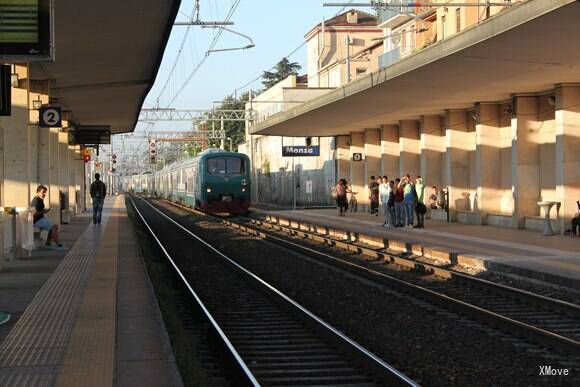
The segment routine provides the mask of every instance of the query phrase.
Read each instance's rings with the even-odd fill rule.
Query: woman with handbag
[[[417,225],[413,226],[416,228],[424,228],[424,220],[425,214],[427,209],[424,203],[424,197],[425,186],[421,177],[417,176],[415,183],[416,200],[416,204],[415,211],[417,219]]]

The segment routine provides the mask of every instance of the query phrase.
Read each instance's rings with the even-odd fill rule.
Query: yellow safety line
[[[63,364],[56,383],[57,387],[67,386],[102,387],[113,386],[115,361],[117,263],[119,240],[119,205],[121,197],[117,197],[114,202],[112,213],[109,218],[95,260],[92,272],[89,277],[80,308],[79,314],[74,324],[69,343],[63,360]]]

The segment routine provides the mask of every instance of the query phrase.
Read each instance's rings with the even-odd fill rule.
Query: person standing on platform
[[[43,185],[39,185],[36,190],[36,195],[32,200],[30,206],[34,207],[33,222],[34,226],[42,230],[48,230],[48,235],[46,245],[47,247],[51,246],[51,241],[55,240],[57,250],[65,250],[68,248],[61,243],[59,233],[58,226],[53,224],[45,215],[51,209],[46,209],[44,203],[44,198],[46,197],[47,187]]]
[[[92,199],[93,205],[93,224],[101,224],[102,211],[107,190],[106,191],[106,186],[100,179],[100,174],[96,172],[95,177],[95,181],[91,184],[90,189],[90,195]]]
[[[382,206],[384,214],[384,220],[383,227],[392,227],[390,213],[388,207],[389,197],[390,199],[391,189],[387,176],[382,176],[382,182],[379,187],[380,202]]]
[[[336,201],[339,212],[339,216],[345,216],[348,208],[347,193],[353,193],[349,188],[345,179],[341,178],[338,182],[334,188],[334,194],[336,198]]]
[[[400,178],[397,178],[395,181],[394,191],[395,189],[394,203],[395,215],[396,221],[394,225],[396,227],[403,227],[404,212],[404,208],[403,204],[404,196],[402,182]]]
[[[371,176],[370,178],[369,189],[370,211],[371,215],[373,215],[378,216],[379,212],[379,183],[375,180],[375,176]],[[379,180],[381,179],[379,176]]]
[[[417,196],[415,210],[417,219],[417,223],[416,228],[424,228],[424,222],[425,214],[427,210],[426,206],[424,203],[425,191],[425,187],[422,178],[419,176],[417,176],[415,184],[415,191]]]
[[[416,202],[416,194],[414,185],[409,175],[408,174],[402,178],[401,184],[405,183],[403,187],[404,197],[403,203],[404,211],[404,226],[409,228],[413,228],[414,216],[414,209]]]

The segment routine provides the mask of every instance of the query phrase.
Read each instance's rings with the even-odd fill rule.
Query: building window
[[[460,32],[461,28],[461,17],[460,8],[456,8],[456,32]]]

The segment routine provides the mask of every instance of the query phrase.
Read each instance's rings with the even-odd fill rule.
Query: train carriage
[[[144,174],[132,176],[128,176],[128,187],[132,187],[134,192],[141,193],[149,193],[169,200],[200,209],[207,212],[239,214],[246,213],[250,206],[250,178],[251,174],[249,158],[244,154],[229,152],[218,149],[208,149],[195,158],[174,163],[152,174]]]

